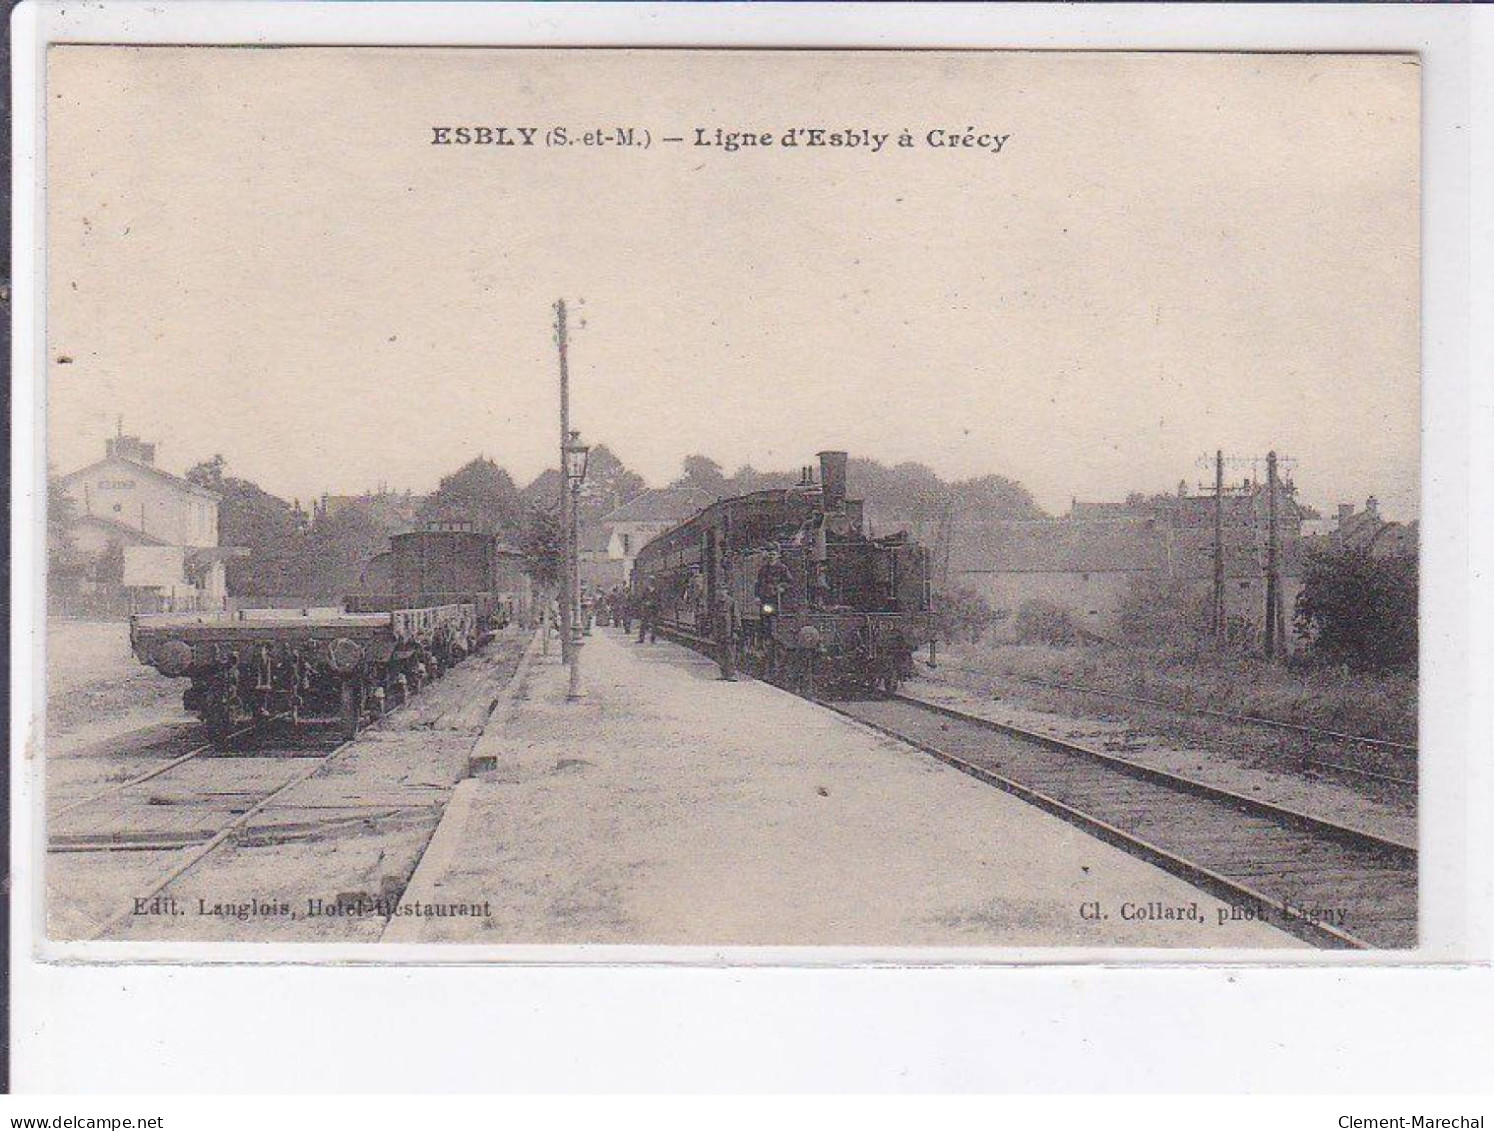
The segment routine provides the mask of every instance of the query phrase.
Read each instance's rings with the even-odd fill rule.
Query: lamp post
[[[570,534],[572,523],[570,508],[572,497],[568,484],[568,449],[573,435],[569,423],[569,391],[566,308],[565,300],[561,299],[555,303],[555,339],[558,351],[559,367],[560,455],[562,479],[559,493],[562,547],[564,562],[556,603],[561,620],[558,628],[562,663],[569,663],[571,658],[570,601],[571,580],[570,567]]]
[[[572,430],[569,434],[564,448],[566,481],[569,492],[569,505],[566,510],[569,521],[566,532],[567,588],[565,599],[570,611],[568,618],[570,658],[569,684],[567,699],[572,702],[581,698],[579,661],[582,644],[583,619],[581,613],[579,563],[578,512],[580,490],[585,478],[589,459],[589,446],[580,441],[579,432]]]

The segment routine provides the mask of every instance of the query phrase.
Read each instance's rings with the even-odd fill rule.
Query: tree
[[[681,475],[671,485],[678,488],[695,488],[712,497],[725,497],[729,495],[728,483],[721,465],[714,460],[699,454],[691,454],[683,460]]]
[[[186,479],[220,495],[219,508],[219,541],[222,546],[247,549],[247,556],[230,558],[225,563],[226,587],[233,596],[260,597],[295,595],[292,568],[300,526],[291,504],[262,490],[253,482],[227,475],[227,461],[219,454],[188,469]]]
[[[479,456],[441,480],[436,490],[426,501],[421,510],[422,521],[457,518],[475,523],[478,528],[488,532],[511,535],[521,530],[524,522],[524,504],[510,476],[491,459]]]
[[[227,462],[223,454],[216,454],[209,459],[196,464],[187,471],[185,478],[200,487],[222,493]]]
[[[609,513],[646,489],[647,484],[641,476],[627,468],[619,458],[604,444],[599,444],[590,451],[586,478],[582,484],[579,499],[578,519],[584,525],[598,521]]]
[[[987,475],[951,484],[950,490],[962,523],[976,524],[989,521],[1020,519],[1036,519],[1046,517],[1027,489],[1015,481],[999,475]]]
[[[73,499],[66,491],[61,480],[49,469],[47,484],[47,539],[49,584],[55,587],[73,576],[79,565],[72,529],[77,517],[77,509]]]
[[[340,600],[342,596],[359,588],[364,570],[371,559],[388,548],[391,531],[363,509],[354,505],[321,519],[296,539],[295,550],[287,571],[287,584],[295,595],[310,601],[333,602]]]
[[[543,471],[520,492],[521,498],[528,507],[536,506],[554,508],[559,506],[559,502],[562,479],[561,472],[557,468],[551,467]]]
[[[728,492],[732,497],[770,489],[780,489],[794,486],[800,481],[797,475],[785,472],[760,472],[747,463],[736,470],[727,482]]]
[[[1399,668],[1414,669],[1417,663],[1418,629],[1418,562],[1413,554],[1377,557],[1360,547],[1340,547],[1311,553],[1304,564],[1303,585],[1296,602],[1293,618],[1296,634],[1308,644],[1312,656],[1328,663],[1341,663],[1357,670],[1381,671]]]
[[[544,590],[555,590],[560,586],[565,559],[562,532],[557,509],[534,505],[527,509],[521,543],[521,549],[526,562],[526,570],[537,588]]]

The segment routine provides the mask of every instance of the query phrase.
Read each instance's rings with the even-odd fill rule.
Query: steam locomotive
[[[662,633],[715,655],[728,646],[750,672],[809,694],[830,684],[848,683],[894,691],[912,670],[913,651],[929,641],[933,632],[928,553],[905,533],[872,539],[864,533],[863,501],[847,498],[847,454],[839,451],[819,452],[819,482],[807,467],[797,487],[761,491],[719,501],[643,546],[635,560],[629,582],[634,605],[652,601]]]

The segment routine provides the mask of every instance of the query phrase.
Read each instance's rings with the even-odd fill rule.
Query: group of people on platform
[[[593,623],[619,628],[629,636],[637,625],[637,643],[656,642],[663,603],[662,595],[651,579],[635,591],[621,584],[604,590],[586,588],[582,591],[580,614],[583,631],[589,632]],[[716,586],[710,617],[710,635],[717,643],[717,657],[723,680],[735,680],[737,609],[728,585]],[[760,624],[768,631],[793,577],[777,551],[772,550],[760,569],[754,587],[754,594],[762,610]]]
[[[582,600],[583,616],[588,624],[594,616],[599,625],[619,627],[627,634],[631,634],[633,623],[638,625],[638,643],[657,639],[657,625],[661,604],[660,597],[654,585],[650,582],[636,596],[627,587],[619,585],[600,592],[593,590],[583,591]]]

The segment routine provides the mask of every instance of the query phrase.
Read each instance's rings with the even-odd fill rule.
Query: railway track
[[[70,804],[49,821],[48,853],[105,852],[156,853],[176,857],[161,875],[130,895],[131,906],[122,908],[91,936],[102,940],[132,919],[134,905],[154,898],[243,830],[251,820],[297,786],[320,772],[353,746],[350,740],[328,747],[268,747],[255,752],[211,759],[200,757],[212,747],[200,747],[162,767]],[[163,783],[168,773],[177,775],[169,785]]]
[[[823,705],[876,730],[909,743],[956,768],[1046,810],[1112,844],[1206,890],[1245,915],[1262,919],[1318,947],[1357,949],[1415,947],[1417,935],[1417,848],[1046,735],[999,723],[904,695],[876,699],[824,701]]]
[[[1412,744],[1324,729],[1277,719],[1204,708],[1188,707],[1153,698],[1080,685],[1051,681],[1028,676],[1003,675],[942,660],[938,666],[991,680],[1005,679],[1049,691],[1125,702],[1181,716],[1212,720],[1294,736],[1307,744],[1300,759],[1306,768],[1323,769],[1404,789],[1414,789],[1418,783],[1418,746]],[[1370,765],[1358,765],[1323,757],[1316,748],[1327,746],[1355,756],[1368,756]]]
[[[301,779],[310,759],[313,772],[346,743],[302,742],[267,743],[248,752],[223,753],[211,743],[201,744],[158,766],[60,805],[48,814],[48,852],[53,853],[136,851],[170,851],[197,846],[212,839],[221,824],[238,816],[263,792],[276,790],[288,780]],[[247,727],[235,736],[250,733]]]
[[[180,766],[212,752],[217,748],[213,742],[201,744],[159,766],[64,804],[49,814],[50,821],[55,822],[68,814],[124,792],[166,774]],[[229,734],[229,739],[238,738],[250,732],[251,727]],[[49,850],[53,850],[49,842]]]
[[[143,772],[63,803],[48,813],[48,854],[111,853],[140,854],[147,861],[158,855],[167,863],[164,871],[141,888],[130,890],[130,901],[93,933],[92,939],[105,939],[133,918],[137,903],[151,900],[244,830],[255,816],[340,757],[353,743],[318,736],[290,735],[242,750],[225,751],[216,743],[203,743]],[[247,726],[227,736],[231,740],[251,734],[256,728]]]

